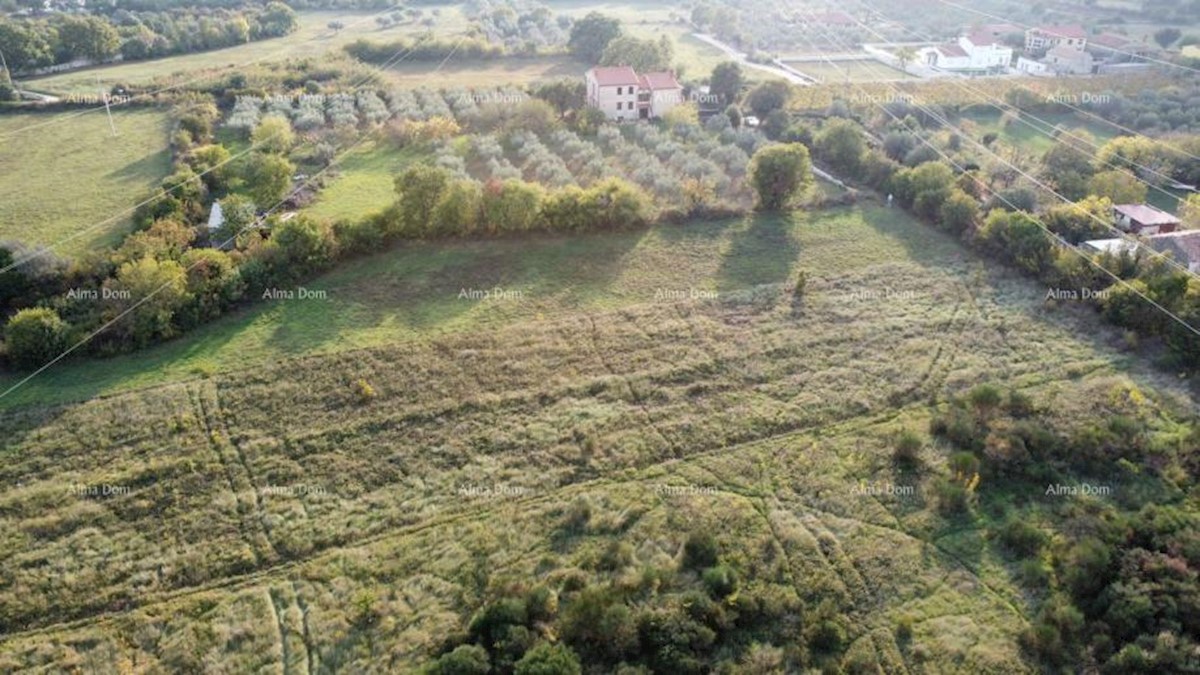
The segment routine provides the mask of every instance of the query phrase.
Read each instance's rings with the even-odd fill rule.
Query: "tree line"
[[[26,73],[42,68],[81,60],[98,63],[116,59],[137,60],[226,47],[261,39],[283,36],[296,30],[298,22],[295,12],[282,2],[271,2],[263,6],[245,5],[234,8],[192,9],[167,9],[156,11],[136,11],[118,9],[110,14],[57,14],[44,18],[16,18],[0,20],[0,44],[10,68],[17,74]]]

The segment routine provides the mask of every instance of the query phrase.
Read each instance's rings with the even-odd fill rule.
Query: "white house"
[[[601,67],[589,69],[585,75],[587,104],[602,111],[609,119],[618,121],[657,118],[665,114],[683,101],[683,90],[672,71],[646,73],[640,75],[630,66]]]
[[[923,48],[919,53],[922,62],[926,65],[946,71],[984,71],[1008,68],[1012,62],[1013,50],[1003,44],[990,33],[981,31],[957,38],[957,42]]]

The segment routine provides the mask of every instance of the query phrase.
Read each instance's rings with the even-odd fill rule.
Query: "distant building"
[[[959,37],[956,42],[924,48],[918,52],[921,62],[930,67],[948,71],[988,71],[1008,68],[1012,63],[1013,50],[1001,43],[999,39],[986,32],[976,32],[969,35]]]
[[[617,121],[660,118],[683,101],[683,90],[673,71],[655,72],[640,75],[630,66],[594,67],[585,74],[587,105],[603,112],[609,119]]]
[[[1150,235],[1174,232],[1182,222],[1177,217],[1147,204],[1123,204],[1113,206],[1113,217],[1115,225],[1124,231],[1142,235]]]
[[[1136,41],[1126,36],[1110,33],[1104,33],[1088,39],[1087,51],[1092,54],[1097,62],[1107,64],[1126,63],[1156,56],[1159,51],[1157,47]]]
[[[1027,29],[1025,36],[1025,51],[1030,52],[1043,52],[1056,47],[1063,46],[1082,51],[1087,45],[1087,34],[1083,27],[1076,25],[1068,25],[1064,26],[1052,26]]]

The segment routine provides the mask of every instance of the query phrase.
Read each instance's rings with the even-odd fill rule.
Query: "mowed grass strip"
[[[309,290],[325,291],[327,300],[260,301],[176,341],[123,357],[60,363],[0,400],[0,408],[88,399],[92,396],[268,363],[291,357],[376,346],[579,311],[652,303],[660,293],[731,292],[765,284],[783,284],[801,267],[811,275],[832,274],[912,257],[936,266],[964,265],[967,254],[953,241],[916,222],[901,211],[868,207],[711,222],[698,222],[616,233],[406,244],[380,255],[354,261],[305,285]],[[0,388],[8,388],[21,379],[18,373],[3,373]]]
[[[71,235],[83,232],[54,252],[75,255],[116,243],[128,228],[128,217],[118,215],[132,208],[140,196],[147,195],[170,170],[169,119],[164,111],[140,109],[113,113],[114,136],[104,111],[95,111],[24,132],[28,126],[44,124],[65,113],[0,115],[0,136],[13,133],[0,142],[0,234],[0,240],[16,240],[31,245],[52,245]],[[99,227],[92,227],[106,220],[110,221]]]

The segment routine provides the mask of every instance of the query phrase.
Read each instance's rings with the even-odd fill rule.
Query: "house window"
[[[619,102],[619,100],[616,104],[616,108],[618,111],[622,109],[622,102]]]
[[[617,94],[620,95],[623,93],[623,89],[622,87],[618,87],[617,90]]]

